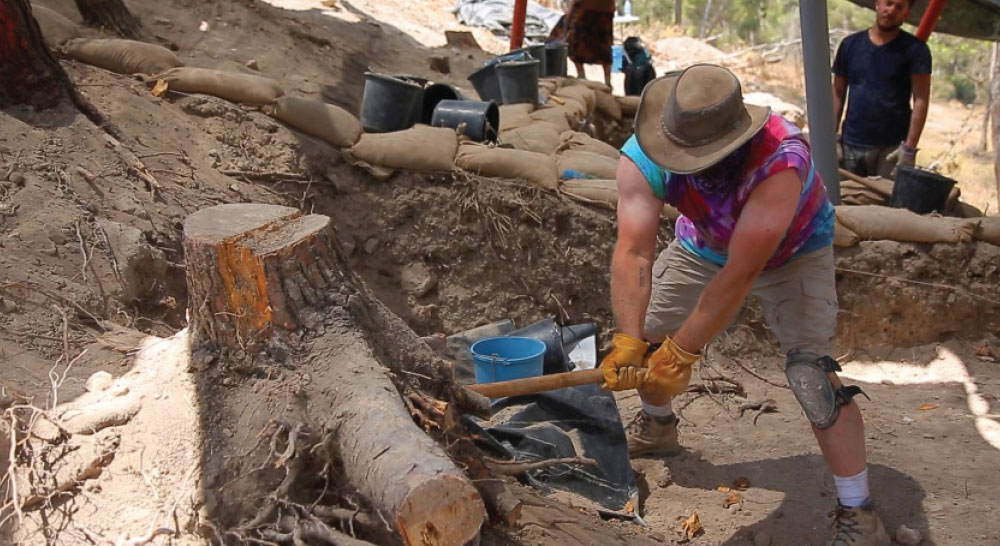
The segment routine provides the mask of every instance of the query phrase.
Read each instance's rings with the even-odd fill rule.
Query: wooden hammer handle
[[[535,377],[489,383],[468,385],[467,388],[482,395],[492,398],[519,396],[554,390],[569,387],[591,384],[598,384],[604,381],[603,371],[599,368],[552,374]],[[646,370],[640,370],[639,374],[644,374]]]

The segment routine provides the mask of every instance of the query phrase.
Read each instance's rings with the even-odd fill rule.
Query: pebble
[[[754,546],[770,546],[772,543],[772,536],[768,531],[764,530],[759,530],[754,533],[753,538],[753,542]]]
[[[903,546],[915,546],[921,543],[922,537],[919,532],[904,525],[900,525],[895,534],[895,541]]]
[[[248,61],[247,60],[246,66],[247,68],[252,70],[259,71],[259,65],[257,60],[256,59],[252,59]]]
[[[935,436],[931,434],[923,434],[923,438],[932,440],[935,439]]]
[[[364,244],[364,251],[368,254],[373,254],[377,249],[379,244],[379,240],[373,236],[367,240]]]
[[[738,502],[729,506],[728,511],[732,514],[736,515],[735,514],[741,511],[741,507]]]
[[[85,387],[88,392],[93,392],[106,390],[113,382],[113,376],[109,373],[105,371],[98,371],[91,375],[86,382]]]
[[[25,179],[23,174],[19,172],[13,172],[8,176],[8,180],[18,186],[24,186]]]
[[[654,532],[649,535],[649,538],[656,541],[661,543],[665,542],[666,538],[664,534],[658,532]]]
[[[902,419],[903,423],[910,424],[914,422],[914,419],[904,416]]]

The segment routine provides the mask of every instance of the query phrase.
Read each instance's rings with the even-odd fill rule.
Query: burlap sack
[[[358,142],[351,148],[342,151],[346,160],[355,166],[375,166],[392,169],[426,172],[447,172],[453,170],[458,144],[457,132],[449,128],[436,128],[424,125],[418,125],[410,129],[397,132],[374,134],[363,134]]]
[[[500,125],[498,132],[503,132],[512,129],[529,125],[533,121],[530,115],[535,109],[535,105],[528,103],[504,105],[499,107],[499,121]]]
[[[1000,246],[1000,217],[982,217],[972,221],[977,224],[974,232],[974,239],[990,243],[994,245]]]
[[[616,179],[618,161],[596,153],[585,151],[569,150],[558,154],[558,164],[560,179]]]
[[[348,148],[357,143],[362,133],[361,122],[345,109],[319,101],[287,96],[283,96],[273,105],[268,105],[264,110],[269,114],[295,129],[318,138],[334,146],[341,148]]]
[[[904,242],[948,242],[953,243],[968,242],[972,240],[976,220],[926,216],[922,216],[905,209],[876,206],[838,206],[836,210],[837,221],[856,234],[862,240],[890,240]]]
[[[551,123],[559,129],[560,134],[571,129],[568,112],[563,106],[551,106],[538,109],[530,115],[531,119],[537,121],[543,121]]]
[[[571,85],[559,88],[553,95],[557,97],[564,97],[573,99],[585,105],[588,114],[593,112],[596,107],[596,94],[594,90],[584,85]]]
[[[600,140],[594,138],[584,133],[573,131],[565,131],[560,136],[560,143],[555,152],[559,153],[570,150],[593,152],[617,161],[620,157],[620,151],[614,147]]]
[[[79,38],[83,36],[81,27],[72,21],[55,11],[43,6],[36,4],[32,4],[32,12],[39,26],[46,44],[53,49],[72,39]]]
[[[137,41],[118,39],[88,39],[76,38],[66,42],[62,50],[67,57],[114,72],[122,74],[155,74],[183,65],[179,58],[171,51],[161,46]]]
[[[501,148],[494,148],[475,143],[463,143],[459,148],[455,162],[458,167],[467,171],[484,176],[526,180],[533,185],[545,189],[554,190],[558,188],[558,179],[555,158],[534,152]]]
[[[257,106],[273,103],[285,93],[276,81],[265,77],[255,75],[192,67],[173,68],[152,78],[156,80],[166,80],[169,90],[187,93],[199,93],[211,95],[238,103]]]
[[[640,96],[625,96],[623,97],[615,97],[622,112],[623,116],[634,116],[637,111],[640,101]]]
[[[835,246],[845,248],[857,245],[860,239],[856,233],[845,227],[837,220],[835,223],[834,239],[833,243]]]
[[[560,191],[572,198],[579,201],[597,205],[614,210],[617,206],[618,197],[617,182],[613,179],[573,179],[563,181],[560,187]],[[679,211],[670,205],[664,204],[661,217],[674,221],[680,216]]]
[[[622,111],[615,97],[609,92],[599,91],[595,93],[596,101],[596,110],[601,113],[615,120],[621,120],[623,115]]]
[[[601,82],[591,80],[581,79],[573,79],[569,85],[581,85],[593,90],[597,92],[602,92],[611,93],[613,88]]]
[[[553,155],[560,144],[560,133],[552,123],[536,121],[528,125],[500,133],[500,143],[506,145],[511,145],[516,149],[530,151],[549,155]]]
[[[586,118],[588,114],[587,107],[579,100],[569,97],[551,97],[549,104],[562,108],[565,112],[571,124],[580,122]]]

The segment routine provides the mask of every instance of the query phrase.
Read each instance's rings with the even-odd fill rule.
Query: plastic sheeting
[[[460,22],[467,25],[484,27],[496,33],[505,35],[509,34],[512,23],[514,0],[458,0],[457,4],[453,10]],[[558,22],[562,13],[529,1],[527,8],[525,27],[525,36],[539,38],[548,36],[551,30]]]

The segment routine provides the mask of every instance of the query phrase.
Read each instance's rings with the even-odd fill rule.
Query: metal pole
[[[926,42],[929,38],[946,6],[948,0],[931,0],[923,15],[916,34],[916,38]]]
[[[812,154],[816,168],[825,184],[829,198],[835,204],[840,204],[840,182],[836,155],[829,36],[826,0],[799,0],[803,58],[805,69],[807,113]]]
[[[510,39],[510,50],[512,51],[522,47],[525,32],[525,28],[527,5],[527,0],[515,0],[514,7]]]

